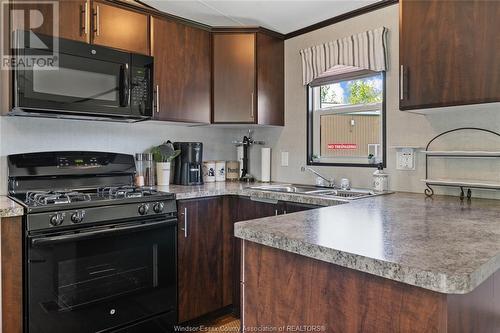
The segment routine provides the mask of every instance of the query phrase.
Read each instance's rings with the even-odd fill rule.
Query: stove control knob
[[[157,203],[153,206],[153,209],[156,214],[157,213],[162,213],[164,209],[164,204],[163,202],[159,202]]]
[[[54,226],[58,226],[62,224],[64,220],[64,214],[59,212],[52,215],[50,216],[49,221],[50,225]]]
[[[139,206],[138,211],[140,215],[146,215],[148,213],[149,209],[149,205],[147,204],[143,204]]]
[[[71,216],[71,221],[74,223],[78,223],[82,222],[85,216],[85,211],[81,210],[83,211],[78,211],[74,212]]]

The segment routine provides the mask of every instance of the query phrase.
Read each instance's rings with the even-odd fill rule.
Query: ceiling
[[[288,1],[283,0],[259,1],[233,0],[228,1],[208,0],[142,0],[142,2],[164,12],[212,26],[261,26],[285,34],[289,33],[325,20],[360,8],[381,1],[379,0],[352,0],[306,1],[302,0]]]

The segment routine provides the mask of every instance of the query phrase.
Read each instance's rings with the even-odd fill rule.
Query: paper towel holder
[[[254,182],[255,178],[249,172],[249,158],[248,149],[253,145],[263,145],[266,143],[263,141],[257,141],[252,138],[253,131],[249,129],[248,131],[248,135],[244,136],[241,141],[232,141],[237,146],[243,146],[243,158],[242,173],[240,179],[241,182]]]

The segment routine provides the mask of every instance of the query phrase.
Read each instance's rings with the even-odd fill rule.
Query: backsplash
[[[201,141],[204,145],[204,160],[215,159],[236,160],[236,150],[231,141],[237,138],[240,131],[226,128],[192,127],[169,125],[160,122],[152,121],[131,124],[123,123],[98,122],[20,117],[0,117],[0,140],[1,152],[0,193],[4,195],[7,191],[7,178],[6,155],[19,153],[60,150],[92,150],[117,152],[133,154],[137,152],[143,152],[151,147],[169,139],[173,141]]]

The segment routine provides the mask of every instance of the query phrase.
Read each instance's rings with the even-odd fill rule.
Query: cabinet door
[[[263,202],[251,200],[250,198],[241,197],[237,198],[234,215],[234,223],[236,222],[272,216],[278,215],[282,209],[280,203]],[[240,292],[241,274],[240,270],[241,268],[241,239],[232,236],[233,242],[232,258],[233,262],[232,271],[232,302],[235,314],[240,315],[241,294]]]
[[[30,9],[39,11],[42,15],[43,19],[43,23],[37,28],[33,29],[34,32],[47,35],[54,35],[63,38],[85,42],[89,42],[90,24],[90,0],[61,0],[53,2],[37,3],[28,1],[24,4],[20,2],[15,2],[14,7],[18,6],[21,9]],[[14,16],[11,24],[13,29],[24,29],[24,22],[16,20]],[[55,18],[52,4],[58,5],[58,24],[54,25]],[[53,30],[55,26],[56,31]]]
[[[258,61],[257,66],[257,109],[258,115],[257,120],[259,125],[265,125],[284,126],[284,40],[262,33],[257,33],[257,57]]]
[[[178,300],[179,304],[178,313],[179,322],[190,320],[218,309],[222,307],[222,251],[221,198],[203,198],[201,199],[179,201],[178,206],[179,217],[178,236]]]
[[[255,114],[256,88],[256,68],[255,33],[213,33],[213,121],[216,123],[254,123],[256,120]]]
[[[422,1],[404,0],[399,3],[401,7],[400,44],[400,73],[401,87],[400,106],[402,110],[500,101],[500,39],[497,34],[500,29],[500,1],[452,1],[428,0]]]
[[[149,29],[149,16],[144,14],[103,3],[98,1],[93,1],[92,43],[99,45],[107,46],[132,52],[144,54],[150,54],[149,46],[150,42]]]
[[[210,32],[175,22],[153,18],[152,23],[152,30],[153,38],[152,53],[155,59],[155,83],[157,91],[157,109],[154,115],[157,120],[203,123],[210,123],[210,95],[211,89],[210,56]]]
[[[284,208],[283,209],[283,213],[285,214],[303,211],[319,208],[320,206],[313,205],[309,204],[298,203],[290,202],[284,202],[283,204]]]

